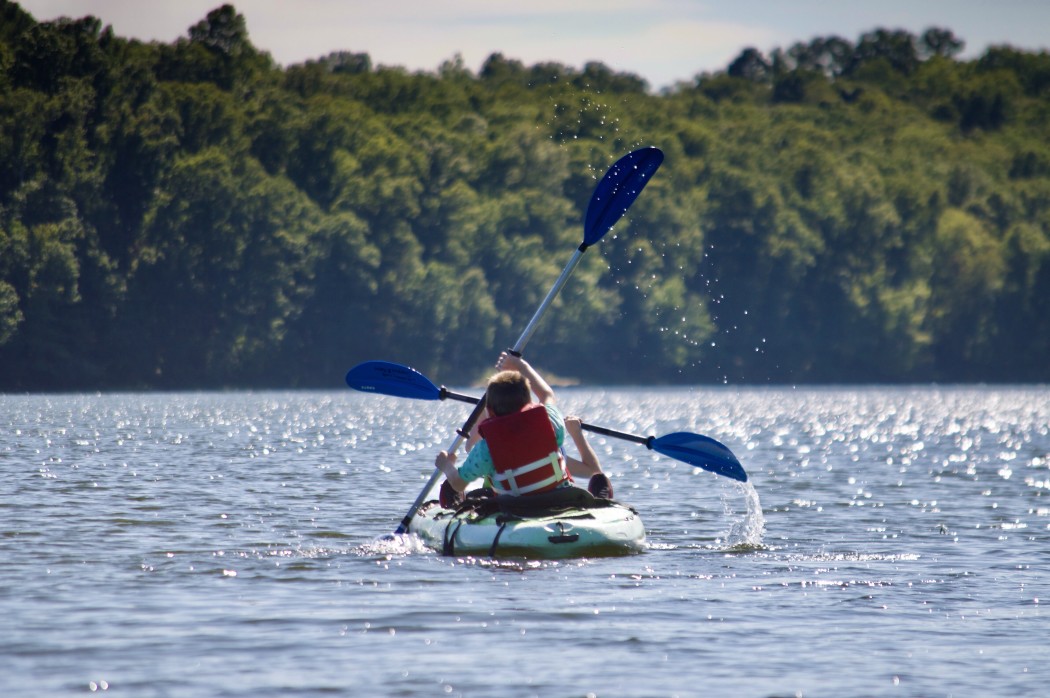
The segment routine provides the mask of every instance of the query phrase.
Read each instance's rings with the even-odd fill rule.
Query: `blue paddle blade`
[[[421,373],[409,367],[386,361],[367,361],[356,366],[349,370],[345,379],[348,386],[356,390],[406,398],[433,400],[440,400],[440,389]]]
[[[684,432],[677,432],[652,440],[649,445],[651,449],[667,456],[723,476],[746,483],[748,476],[734,454],[725,446],[716,440],[706,436]]]
[[[655,147],[647,147],[632,152],[619,159],[607,172],[597,186],[590,201],[585,217],[585,227],[584,245],[589,246],[599,241],[625,213],[643,189],[662,162],[664,157],[662,151]]]

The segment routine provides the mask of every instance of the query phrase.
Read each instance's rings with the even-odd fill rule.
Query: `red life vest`
[[[569,479],[560,455],[554,428],[544,404],[531,403],[518,412],[490,418],[480,423],[479,432],[486,441],[496,472],[492,482],[495,490],[516,495],[527,495],[550,491]]]

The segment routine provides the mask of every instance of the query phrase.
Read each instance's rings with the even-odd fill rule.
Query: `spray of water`
[[[738,551],[750,551],[764,548],[763,537],[765,529],[765,523],[760,500],[757,491],[749,481],[745,483],[735,483],[738,490],[743,496],[746,510],[742,518],[733,519],[734,513],[729,505],[729,500],[724,498],[723,502],[730,517],[733,521],[729,530],[722,538],[724,542],[730,549]]]
[[[354,552],[359,555],[367,557],[380,556],[403,556],[418,553],[428,552],[429,550],[420,538],[413,534],[385,534],[366,544],[359,546]]]

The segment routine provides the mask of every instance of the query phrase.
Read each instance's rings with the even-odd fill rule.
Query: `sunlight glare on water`
[[[1003,388],[667,389],[560,389],[561,406],[591,423],[646,436],[687,430],[717,438],[737,455],[751,478],[739,484],[616,438],[591,436],[620,500],[636,508],[646,527],[649,549],[628,557],[554,561],[442,557],[411,536],[391,535],[432,472],[434,453],[447,447],[470,406],[336,392],[0,396],[0,614],[0,689],[7,695],[57,696],[88,692],[141,696],[572,695],[624,696],[687,695],[1039,695],[1050,678],[1044,639],[1050,585],[1043,570],[1050,538],[1050,388]],[[501,672],[487,669],[492,648],[498,648]]]

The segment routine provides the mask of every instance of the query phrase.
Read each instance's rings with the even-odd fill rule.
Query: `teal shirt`
[[[458,474],[465,481],[469,483],[480,478],[486,478],[487,485],[496,472],[487,443],[482,439],[476,443],[468,455],[463,465],[458,468]],[[549,402],[545,407],[554,429],[556,440],[559,447],[563,444],[565,433],[564,417],[557,406]]]

